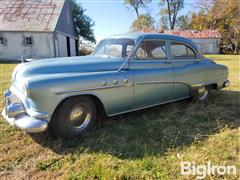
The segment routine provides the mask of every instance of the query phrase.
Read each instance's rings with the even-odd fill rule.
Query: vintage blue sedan
[[[230,85],[228,78],[228,70],[226,66],[217,64],[211,60],[204,57],[198,52],[198,48],[191,40],[177,36],[162,34],[137,33],[112,36],[103,40],[99,43],[91,55],[83,57],[79,57],[48,59],[19,64],[15,69],[12,75],[12,83],[11,88],[4,93],[6,104],[2,114],[6,121],[12,125],[25,131],[31,133],[37,133],[45,131],[51,125],[58,134],[63,137],[73,137],[81,135],[90,128],[101,114],[112,116],[153,106],[193,97],[202,101],[206,100],[211,89],[220,89]]]

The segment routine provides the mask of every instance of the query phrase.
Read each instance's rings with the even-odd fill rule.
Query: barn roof
[[[185,37],[186,38],[194,39],[211,38],[221,38],[221,34],[216,30],[204,30],[200,31],[194,30],[181,30],[183,31],[177,30],[164,30],[163,33],[168,34],[176,35]]]
[[[162,33],[166,34],[182,36],[183,37],[192,39],[196,39],[213,38],[221,38],[221,34],[216,30],[204,30],[200,31],[196,30],[154,30],[146,28],[144,28],[139,31],[145,32],[149,32]]]
[[[34,32],[32,31],[41,32],[52,32],[54,31],[62,9],[64,4],[65,0],[0,0],[0,31],[25,31]]]

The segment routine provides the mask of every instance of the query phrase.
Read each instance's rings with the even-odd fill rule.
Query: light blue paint
[[[135,53],[136,48],[133,49],[132,55],[128,58],[116,58],[95,56],[93,55],[83,57],[61,58],[40,60],[18,65],[15,69],[12,76],[12,85],[11,90],[21,101],[28,115],[31,116],[32,112],[39,112],[36,114],[48,114],[47,121],[51,120],[52,115],[59,104],[68,97],[83,95],[90,95],[96,97],[102,102],[105,111],[108,116],[114,115],[169,102],[193,96],[200,86],[214,85],[219,89],[223,88],[228,76],[228,71],[226,66],[216,64],[212,61],[201,56],[193,42],[185,38],[171,35],[142,33],[137,33],[133,34],[126,34],[109,37],[112,38],[133,38],[136,42],[136,47],[144,40],[155,40],[160,39],[166,42],[167,60],[135,60]],[[188,59],[173,59],[170,46],[172,41],[185,44],[191,48],[196,54],[196,58]],[[120,71],[118,69],[124,64]]]

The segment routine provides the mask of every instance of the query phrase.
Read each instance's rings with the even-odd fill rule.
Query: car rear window
[[[196,57],[195,52],[189,47],[183,44],[177,42],[173,42],[171,43],[171,47],[172,57],[175,59],[192,59]]]

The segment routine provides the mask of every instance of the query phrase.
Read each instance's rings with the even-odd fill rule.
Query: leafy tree
[[[210,23],[206,13],[202,10],[201,9],[198,13],[194,13],[192,14],[192,18],[190,24],[191,29],[199,30],[212,29],[214,28],[210,28],[210,24],[208,23]]]
[[[132,23],[131,30],[134,31],[142,30],[146,28],[147,29],[153,29],[154,27],[154,19],[149,15],[139,15],[137,19]]]
[[[79,36],[83,37],[83,38],[92,42],[96,42],[94,35],[93,29],[94,23],[91,18],[84,14],[85,13],[85,9],[79,4],[81,3],[77,3],[76,0],[70,0],[70,1],[72,8],[73,16],[77,32]]]
[[[162,30],[166,30],[169,29],[168,26],[169,28],[168,17],[166,14],[162,14],[160,17],[159,21],[160,23],[160,27],[158,27]]]
[[[177,24],[180,30],[185,30],[190,29],[190,25],[191,17],[190,17],[187,15],[181,15],[183,16],[179,16],[177,20]]]
[[[207,29],[216,29],[221,33],[222,37],[222,42],[223,46],[229,46],[230,44],[231,48],[230,49],[236,53],[240,51],[240,18],[239,16],[240,12],[239,8],[240,4],[237,0],[230,0],[226,1],[218,0],[212,0],[205,4],[200,1],[201,9],[200,13],[195,13],[192,15],[192,19],[190,25],[192,29],[200,30]]]
[[[139,17],[139,9],[147,6],[146,5],[146,4],[151,2],[151,0],[124,0],[124,4],[128,7],[133,8],[136,13],[137,17]]]
[[[163,7],[160,11],[161,16],[162,15],[166,15],[167,13],[169,22],[170,28],[170,29],[174,29],[177,21],[177,16],[179,12],[184,6],[184,0],[160,0],[160,6],[164,6]]]

